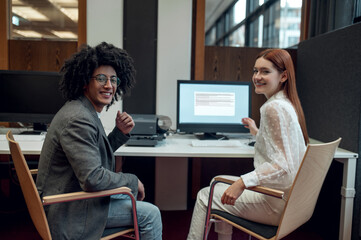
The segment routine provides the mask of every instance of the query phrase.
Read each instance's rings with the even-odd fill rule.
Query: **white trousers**
[[[212,205],[212,209],[222,210],[234,215],[253,221],[266,224],[277,226],[280,220],[281,215],[285,205],[285,201],[282,199],[278,199],[248,190],[245,190],[242,194],[236,201],[234,206],[230,205],[223,205],[221,202],[221,198],[224,192],[230,185],[222,183],[217,183],[214,192]],[[208,200],[210,190],[210,186],[199,190],[192,217],[190,229],[187,240],[201,240],[203,237]],[[225,223],[216,223],[215,230],[218,234],[227,235],[231,236],[232,232],[232,226]],[[231,179],[237,180],[240,177],[234,176],[221,176]]]

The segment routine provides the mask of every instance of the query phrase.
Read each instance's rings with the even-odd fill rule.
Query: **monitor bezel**
[[[249,129],[245,128],[243,124],[234,124],[218,123],[214,124],[204,123],[180,123],[179,121],[180,115],[179,117],[180,107],[180,84],[207,84],[218,85],[222,84],[235,85],[249,85],[249,117],[251,116],[252,104],[252,82],[230,81],[221,81],[199,80],[177,80],[177,119],[176,124],[177,132],[188,133],[186,134],[207,133],[249,133]]]
[[[52,113],[39,113],[9,112],[3,111],[5,112],[0,112],[0,122],[17,122],[34,124],[38,126],[51,123],[52,120],[56,113],[60,109],[58,109]],[[3,75],[24,75],[33,77],[40,76],[59,77],[59,81],[61,78],[61,74],[57,72],[43,71],[33,71],[13,70],[0,70],[0,85],[1,83]],[[64,104],[66,101],[64,98]],[[40,127],[44,128],[43,126]]]

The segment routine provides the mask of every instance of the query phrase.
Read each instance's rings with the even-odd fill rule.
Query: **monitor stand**
[[[47,125],[43,123],[33,123],[33,130],[31,131],[24,131],[19,134],[28,135],[40,135],[45,132],[47,131]]]
[[[34,130],[32,131],[24,131],[19,134],[23,135],[40,135],[45,131],[38,131]]]
[[[215,133],[208,133],[206,132],[202,134],[193,134],[200,140],[228,140],[229,138],[227,136]]]

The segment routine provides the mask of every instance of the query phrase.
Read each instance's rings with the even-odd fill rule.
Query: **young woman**
[[[245,117],[242,121],[256,138],[254,162],[255,170],[239,177],[233,176],[227,177],[236,180],[231,186],[221,183],[216,185],[213,198],[212,208],[221,210],[256,222],[273,225],[278,225],[285,203],[285,199],[278,199],[258,193],[246,190],[246,188],[259,185],[270,187],[285,191],[286,198],[306,149],[308,137],[303,111],[297,94],[294,67],[291,57],[287,51],[280,49],[268,49],[258,55],[254,66],[252,80],[257,94],[264,94],[267,100],[260,110],[261,115],[260,128],[257,127],[253,119]],[[192,218],[188,239],[193,240],[202,239],[203,235],[209,191],[209,186],[199,191]],[[232,227],[225,223],[217,223],[215,229],[218,234],[218,239],[231,239],[232,233]]]

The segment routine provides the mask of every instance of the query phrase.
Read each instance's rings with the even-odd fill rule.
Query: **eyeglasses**
[[[107,81],[108,81],[108,77],[106,75],[102,74],[99,74],[93,77],[90,78],[95,78],[95,79],[99,84],[103,86],[106,85]],[[120,79],[116,76],[111,76],[109,79],[111,83],[112,86],[116,87],[120,85]]]

